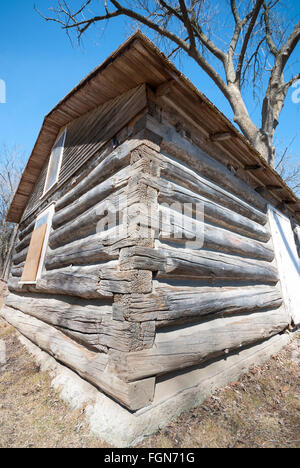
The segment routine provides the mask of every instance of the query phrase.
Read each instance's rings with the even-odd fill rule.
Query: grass
[[[197,408],[181,415],[181,417],[140,444],[141,447],[162,448],[182,448],[249,447],[300,448],[300,331],[293,342],[262,366],[254,367],[238,381],[218,391]],[[89,429],[85,421],[84,409],[75,411],[65,404],[51,387],[51,377],[46,372],[41,372],[17,338],[17,332],[0,318],[0,340],[5,341],[7,359],[5,364],[0,367],[0,447],[52,447],[74,447],[99,448],[108,446],[89,433]]]
[[[279,354],[273,357],[263,366],[254,367],[237,382],[234,382],[229,386],[218,391],[202,405],[195,409],[182,415],[179,419],[150,438],[143,443],[143,447],[185,447],[222,448],[226,447],[245,448],[300,448],[300,333],[298,333],[293,342]]]
[[[7,362],[0,370],[0,448],[17,447],[23,448],[34,447],[100,447],[105,446],[98,440],[90,435],[84,416],[84,408],[80,411],[73,411],[61,400],[56,392],[51,387],[51,377],[46,373],[42,373],[20,343],[14,329],[1,320],[0,325],[0,340],[4,340],[6,344]]]

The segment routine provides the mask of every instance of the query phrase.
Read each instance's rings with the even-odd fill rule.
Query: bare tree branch
[[[263,4],[263,0],[257,0],[255,6],[253,10],[253,12],[248,28],[246,32],[241,51],[236,71],[236,79],[239,84],[240,82],[242,68],[249,42],[252,33],[256,23],[260,10],[261,9]]]
[[[20,161],[21,158],[19,152],[16,148],[9,149],[4,146],[0,147],[0,277],[2,276],[4,264],[9,250],[11,236],[13,228],[11,224],[6,222],[6,216],[14,194],[23,170],[24,165]]]
[[[279,117],[290,86],[298,79],[298,75],[284,79],[285,66],[299,41],[300,33],[300,21],[291,29],[290,23],[282,31],[278,26],[279,0],[230,0],[227,7],[221,2],[225,19],[229,10],[231,19],[229,31],[228,24],[221,28],[221,37],[217,35],[212,21],[219,13],[215,3],[210,0],[103,0],[101,14],[95,15],[88,9],[93,0],[82,0],[82,5],[73,12],[70,7],[72,0],[56,0],[58,6],[53,17],[43,17],[48,21],[57,21],[67,32],[76,31],[78,40],[95,23],[122,16],[126,17],[151,30],[171,44],[169,58],[181,50],[189,55],[213,81],[228,101],[234,113],[234,120],[243,133],[268,162],[273,163],[275,153],[273,140]],[[261,119],[261,127],[257,126],[250,117],[243,95],[245,83],[252,84],[254,92],[265,79],[267,75],[268,83],[262,106]],[[223,16],[219,16],[219,25],[223,26]],[[226,30],[226,40],[222,34]],[[223,67],[218,67],[220,61]]]
[[[272,33],[270,25],[270,5],[265,2],[263,4],[265,12],[263,16],[265,25],[266,39],[268,45],[271,53],[276,57],[278,56],[279,52],[280,51],[276,48],[272,35]]]
[[[182,14],[183,20],[184,23],[188,32],[190,43],[190,50],[194,52],[196,48],[196,46],[194,34],[194,29],[189,18],[186,6],[184,0],[179,0],[179,2]]]

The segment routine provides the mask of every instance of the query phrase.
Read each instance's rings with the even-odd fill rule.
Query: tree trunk
[[[273,136],[275,131],[273,113],[265,98],[263,113],[263,124],[262,128],[266,128],[266,121],[268,128],[273,128],[269,133],[257,127],[253,122],[248,113],[248,111],[242,97],[241,91],[237,85],[229,82],[228,87],[228,99],[234,113],[234,121],[239,127],[242,132],[252,145],[272,167],[274,166],[275,150],[273,143]]]

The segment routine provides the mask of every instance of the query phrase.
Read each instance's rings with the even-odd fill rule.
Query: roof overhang
[[[7,215],[7,221],[19,223],[34,187],[47,160],[58,133],[60,129],[91,110],[142,83],[146,83],[155,89],[159,88],[163,95],[164,83],[173,82],[172,94],[178,92],[185,96],[187,105],[184,110],[190,120],[201,127],[206,126],[205,132],[211,134],[211,140],[228,152],[233,150],[243,162],[246,170],[253,171],[260,169],[257,173],[257,179],[262,188],[273,190],[278,201],[284,203],[290,213],[300,220],[300,201],[279,175],[250,144],[224,115],[164,56],[145,35],[137,31],[100,65],[78,84],[67,96],[63,98],[45,118],[37,140],[22,177]],[[179,106],[183,105],[184,100],[180,100]],[[205,111],[205,119],[200,117]],[[201,112],[198,111],[201,104]]]

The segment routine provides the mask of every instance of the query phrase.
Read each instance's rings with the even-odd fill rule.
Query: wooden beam
[[[253,165],[245,165],[244,168],[245,171],[257,171],[265,168],[263,167],[265,166],[259,165],[261,164],[257,164]]]
[[[284,187],[277,185],[266,185],[267,190],[276,191],[285,189],[284,188]]]
[[[283,200],[283,203],[286,205],[290,205],[299,203],[297,202],[299,201],[289,200]]]
[[[157,97],[161,97],[166,95],[169,94],[176,82],[174,81],[176,80],[170,80],[168,81],[163,83],[157,87],[155,92],[156,96]]]
[[[143,321],[155,320],[158,327],[164,326],[164,327],[180,323],[190,323],[196,320],[215,318],[222,316],[237,314],[241,315],[255,311],[280,308],[283,301],[280,289],[275,287],[264,285],[260,285],[240,287],[228,287],[224,286],[220,287],[170,286],[161,282],[157,282],[153,293],[147,295],[133,294],[119,303],[113,303],[113,314],[120,312],[128,321],[144,322]]]
[[[214,320],[180,328],[172,328],[157,333],[153,348],[136,352],[129,353],[111,352],[111,357],[115,364],[113,370],[123,379],[129,381],[155,375],[159,375],[197,365],[212,358],[217,357],[276,335],[288,327],[289,319],[284,307],[275,310],[265,311],[239,316],[219,318]]]
[[[145,269],[157,272],[157,278],[205,278],[214,281],[220,279],[225,280],[267,282],[278,282],[278,274],[277,269],[268,262],[249,259],[237,256],[203,250],[189,252],[185,249],[173,248],[159,248],[155,249],[137,246],[128,249],[124,255],[121,255],[121,266],[124,270],[131,269]]]
[[[235,137],[235,135],[231,132],[216,132],[218,133],[211,134],[209,138],[211,142],[216,142],[228,140]]]
[[[259,186],[255,188],[255,191],[260,194],[266,193],[267,191],[267,190],[266,186]]]
[[[247,183],[238,178],[229,171],[224,170],[224,165],[217,161],[212,157],[207,154],[194,143],[180,136],[174,127],[166,124],[162,124],[150,118],[147,121],[147,128],[163,138],[160,146],[163,153],[184,162],[191,169],[189,172],[195,171],[202,176],[217,184],[225,190],[227,190],[239,197],[245,202],[264,213],[267,211],[267,202],[260,197]],[[185,165],[182,163],[181,168]]]
[[[111,396],[131,410],[135,411],[150,404],[154,396],[155,378],[144,379],[137,382],[127,383],[108,370],[108,354],[93,352],[80,345],[55,328],[35,318],[6,306],[1,310],[1,316],[27,338],[61,362],[76,372],[81,376]]]

